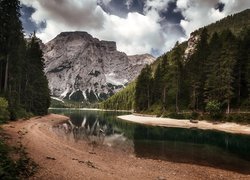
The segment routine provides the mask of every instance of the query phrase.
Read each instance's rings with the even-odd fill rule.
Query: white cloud
[[[183,40],[183,34],[180,33],[178,25],[170,24],[166,19],[162,25],[162,20],[160,16],[160,11],[168,9],[168,3],[176,0],[145,0],[144,15],[135,12],[133,13],[129,13],[127,17],[123,18],[113,15],[107,14],[101,7],[97,5],[97,0],[20,0],[23,4],[34,7],[36,10],[31,19],[38,24],[41,22],[46,21],[46,28],[37,33],[37,36],[45,42],[49,41],[62,31],[86,31],[95,37],[104,40],[109,40],[116,41],[118,49],[129,54],[151,53],[152,49],[156,50],[160,53],[164,53],[172,47],[177,40]],[[245,8],[249,7],[249,1],[242,0],[243,3],[239,3],[240,0],[221,0],[221,2],[226,3],[224,12],[215,11],[214,7],[220,0],[177,0],[177,10],[182,12],[182,13],[185,18],[180,24],[185,31],[187,36],[194,30],[198,28],[220,19],[231,13],[242,10]],[[101,0],[107,4],[111,1],[109,0]],[[128,5],[133,1],[127,0]]]
[[[197,0],[178,0],[177,2],[177,6],[182,13],[185,19],[181,21],[181,25],[185,31],[187,36],[192,32],[197,29],[204,26],[216,21],[226,16],[225,15],[224,13],[214,9],[215,5],[220,1],[218,0],[203,1]]]
[[[121,18],[113,15],[107,15],[107,21],[105,22],[103,30],[99,31],[92,32],[95,36],[100,36],[104,39],[108,39],[117,41],[117,45],[119,50],[124,51],[129,54],[138,54],[150,52],[152,48],[162,48],[161,46],[165,43],[166,39],[164,39],[160,24],[152,20],[150,17],[142,15],[138,13],[129,13],[126,19]]]
[[[239,12],[250,7],[250,1],[248,0],[177,0],[177,7],[179,11],[181,11],[185,19],[181,21],[181,25],[185,31],[187,36],[196,29],[207,25],[221,19],[229,15],[234,13]],[[221,3],[225,4],[224,10],[221,13],[218,8],[216,11],[215,7],[217,3]]]
[[[95,37],[100,39],[116,41],[117,43],[118,50],[125,52],[130,55],[134,54],[151,53],[152,49],[157,49],[160,53],[164,53],[168,48],[174,44],[172,39],[168,32],[164,32],[159,22],[160,20],[159,12],[162,8],[167,7],[167,1],[157,0],[158,3],[148,0],[146,5],[147,9],[146,16],[135,12],[133,13],[129,13],[127,17],[123,18],[105,13],[97,4],[97,0],[22,0],[20,1],[26,5],[33,6],[36,10],[32,16],[32,20],[37,23],[44,21],[46,21],[47,27],[37,34],[37,36],[46,42],[50,40],[63,31],[86,31]],[[176,37],[174,37],[174,41],[176,41]],[[127,1],[131,3],[133,1]],[[107,0],[106,3],[110,1]]]

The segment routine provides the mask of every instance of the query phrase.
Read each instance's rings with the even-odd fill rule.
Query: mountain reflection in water
[[[127,139],[121,129],[115,127],[110,123],[104,119],[103,118],[102,116],[94,115],[90,112],[86,113],[86,114],[79,116],[79,114],[66,114],[70,117],[68,121],[62,123],[57,125],[56,129],[59,134],[63,134],[69,138],[72,137],[76,143],[80,140],[84,140],[92,144],[93,145],[100,145],[102,144],[110,146],[127,146],[131,141]]]
[[[198,164],[198,165],[214,167],[238,172],[246,174],[250,174],[250,158],[249,154],[250,150],[250,136],[226,133],[218,131],[193,129],[172,128],[147,126],[131,123],[117,119],[117,116],[125,113],[119,112],[82,111],[63,110],[53,110],[52,112],[69,116],[70,120],[59,125],[56,131],[60,131],[60,133],[69,138],[71,137],[75,141],[84,140],[94,145],[92,146],[101,144],[110,146],[117,149],[118,148],[130,153],[134,153],[138,157],[164,160],[179,163]]]

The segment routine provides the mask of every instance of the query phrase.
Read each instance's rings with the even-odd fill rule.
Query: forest
[[[0,3],[0,123],[9,119],[13,120],[34,115],[42,115],[47,114],[48,108],[50,104],[50,93],[47,79],[43,71],[44,65],[43,54],[39,46],[39,42],[34,33],[28,37],[25,37],[23,31],[22,24],[20,20],[20,2],[17,0],[1,0]]]
[[[133,109],[138,112],[162,115],[163,114],[178,114],[182,112],[192,112],[192,114],[209,113],[214,118],[219,118],[222,114],[226,114],[238,112],[248,112],[250,108],[250,48],[249,50],[250,34],[249,19],[244,18],[249,16],[249,9],[237,15],[230,16],[225,19],[196,31],[191,35],[199,37],[195,45],[193,53],[188,56],[184,53],[187,46],[187,42],[180,44],[177,42],[173,49],[160,57],[157,60],[153,65],[144,68],[136,81],[134,92],[129,93],[134,100],[128,107]],[[112,97],[101,105],[106,108],[114,108],[119,109],[119,107],[115,107],[115,103],[120,101]],[[127,91],[126,89],[115,95],[121,98],[125,102]],[[225,26],[222,24],[228,24],[233,27]],[[122,104],[120,109],[126,108]]]

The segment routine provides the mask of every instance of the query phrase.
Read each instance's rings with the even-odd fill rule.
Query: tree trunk
[[[2,68],[3,64],[2,59],[0,62],[0,93],[2,90],[2,86],[3,78],[2,80],[3,76],[2,78],[3,72],[3,66]]]
[[[150,98],[149,87],[148,85],[147,92],[148,105],[148,110],[150,106]]]
[[[18,102],[21,103],[21,81],[19,81],[18,86]]]
[[[227,103],[227,114],[231,113],[230,112],[230,100],[228,100]]]
[[[176,108],[176,112],[179,112],[178,102],[179,88],[179,82],[177,79],[177,90],[175,99],[176,103],[175,104],[176,107],[174,108]]]
[[[239,68],[239,72],[238,76],[239,74],[238,88],[238,96],[237,101],[238,99],[238,106],[240,104],[241,100],[241,68]]]
[[[7,55],[6,64],[5,75],[4,88],[4,92],[7,92],[8,82],[8,75],[9,71],[8,73],[9,63],[9,55]]]
[[[175,99],[176,103],[175,104],[176,108],[175,106],[176,109],[176,112],[179,112],[178,103],[178,91],[177,91]]]
[[[165,112],[166,108],[165,110],[166,100],[166,86],[164,86],[163,93],[163,109]]]
[[[197,88],[193,87],[193,93],[192,97],[193,95],[192,100],[192,107],[195,111],[196,107],[196,89]]]

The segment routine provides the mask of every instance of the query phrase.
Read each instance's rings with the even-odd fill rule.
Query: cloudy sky
[[[95,37],[104,40],[117,41],[118,50],[125,52],[130,55],[135,54],[150,53],[157,56],[171,49],[176,41],[182,41],[188,38],[191,32],[199,28],[216,21],[228,15],[236,13],[246,9],[250,8],[250,0],[21,0],[22,6],[22,15],[21,19],[23,23],[24,29],[27,34],[35,30],[37,31],[37,36],[42,39],[45,43],[49,41],[62,31],[86,31]]]

